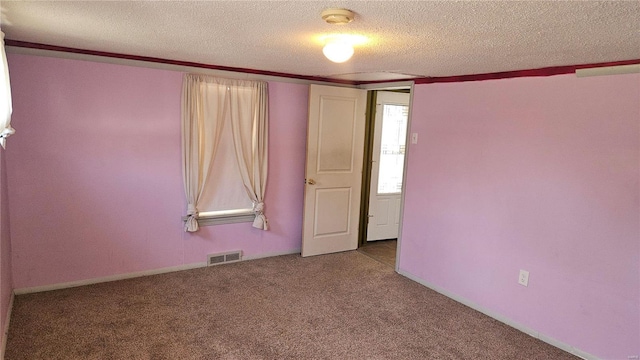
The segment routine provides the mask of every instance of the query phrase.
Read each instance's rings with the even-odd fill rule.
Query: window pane
[[[239,172],[234,149],[230,124],[225,124],[222,131],[220,143],[207,181],[207,186],[204,190],[202,195],[201,204],[198,209],[200,213],[229,210],[248,209],[252,209],[252,202],[247,195]]]
[[[378,194],[398,193],[402,191],[402,181],[405,151],[406,147],[406,139],[408,112],[408,106],[400,105],[393,105],[385,104],[383,108],[382,129],[379,168],[378,185]]]

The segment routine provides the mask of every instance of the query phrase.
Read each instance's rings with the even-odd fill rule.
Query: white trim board
[[[287,255],[300,254],[301,250],[302,249],[295,249],[295,250],[279,252],[265,253],[257,255],[251,256],[247,256],[242,258],[242,261],[253,260],[272,257],[281,256]]]
[[[630,65],[624,65],[604,67],[588,68],[582,69],[578,69],[574,72],[578,78],[596,76],[604,76],[625,74],[640,73],[640,64],[632,64]]]
[[[64,289],[107,282],[160,274],[166,273],[193,269],[197,268],[206,267],[206,262],[197,263],[149,270],[144,271],[120,274],[96,278],[74,281],[41,286],[23,288],[15,289],[14,292],[17,295]]]
[[[390,82],[374,83],[358,85],[356,88],[366,90],[384,90],[405,89],[410,88],[410,93],[414,92],[413,91],[413,87],[415,83],[414,79],[410,78],[411,79],[394,81]],[[411,99],[410,102],[411,105]]]
[[[15,289],[14,291],[15,295],[19,295],[70,288],[101,283],[122,280],[139,277],[148,276],[179,271],[194,269],[208,266],[206,262],[200,262],[191,264],[155,269],[137,272],[128,273],[113,275],[102,277],[55,284],[40,286]],[[243,257],[241,261],[253,260],[270,257],[295,254],[300,253],[300,249],[296,249],[294,250],[281,252],[267,253],[251,256]]]
[[[3,332],[3,336],[2,341],[0,347],[0,359],[4,360],[7,341],[8,335],[9,325],[12,312],[13,304],[14,304],[15,292],[12,291],[8,308],[5,321]]]
[[[586,360],[600,360],[599,358],[593,355],[550,337],[526,326],[520,324],[496,312],[487,309],[464,298],[448,291],[440,287],[423,280],[416,276],[408,272],[399,269],[398,273],[420,284],[437,292],[486,315],[507,325],[549,344],[562,350]]]

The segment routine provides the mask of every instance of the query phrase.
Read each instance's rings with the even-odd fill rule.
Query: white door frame
[[[410,154],[409,148],[414,145],[410,143],[411,135],[412,113],[412,108],[414,92],[414,81],[402,81],[383,84],[377,84],[361,85],[357,88],[368,90],[383,90],[404,89],[409,88],[410,97],[409,102],[409,109],[407,127],[407,137],[406,141],[407,147],[404,160],[403,177],[402,185],[403,191],[401,195],[400,224],[398,233],[397,248],[398,250],[401,248],[403,228],[404,209],[405,199],[407,193],[406,188],[406,183],[408,167],[408,162]],[[396,251],[395,271],[399,273],[399,267],[401,255],[400,251]],[[369,188],[371,184],[362,184],[362,186]]]
[[[369,133],[373,138],[371,152],[371,161],[369,181],[369,194],[368,219],[366,239],[367,242],[386,239],[397,239],[399,227],[399,219],[400,203],[402,188],[398,192],[392,193],[385,193],[379,194],[378,189],[380,174],[381,144],[386,105],[398,105],[405,106],[408,110],[410,94],[405,92],[377,91],[376,102],[376,112],[373,121],[373,131]],[[382,203],[387,203],[387,213],[380,212]],[[405,143],[405,156],[407,147]],[[404,173],[404,162],[402,169]]]

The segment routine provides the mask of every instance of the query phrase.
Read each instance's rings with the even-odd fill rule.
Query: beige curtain
[[[245,81],[230,89],[230,117],[237,162],[246,192],[253,203],[253,209],[256,216],[252,226],[264,230],[268,230],[268,223],[264,211],[264,197],[267,177],[268,147],[267,149],[268,131],[268,93],[267,82],[253,82]]]
[[[236,158],[246,192],[252,202],[256,218],[252,226],[265,230],[269,227],[264,212],[264,197],[267,173],[267,138],[268,115],[267,82],[220,79],[211,76],[187,74],[184,78],[182,102],[183,172],[184,188],[187,201],[187,218],[184,231],[193,232],[198,230],[198,206],[207,182],[207,177],[213,165],[222,130],[228,121],[232,127],[232,131]]]
[[[224,124],[226,85],[219,84],[207,77],[186,74],[183,81],[182,108],[182,138],[183,160],[183,174],[184,188],[187,201],[187,218],[184,229],[189,232],[194,232],[198,230],[198,204],[202,195],[210,169],[212,165]]]
[[[7,59],[4,46],[4,33],[0,31],[0,53],[2,64],[2,70],[0,70],[0,146],[5,149],[6,143],[6,138],[15,133],[15,130],[10,126],[12,110],[12,104],[10,84]]]

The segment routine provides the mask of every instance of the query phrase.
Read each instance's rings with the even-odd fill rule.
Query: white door
[[[358,244],[359,212],[360,208],[366,101],[366,91],[357,89],[310,85],[305,196],[304,200],[304,208],[302,256],[308,256],[356,249]]]
[[[367,241],[372,241],[386,239],[393,239],[398,237],[403,176],[404,158],[406,147],[406,138],[408,115],[409,93],[402,93],[381,91],[377,93],[371,177],[369,209],[369,220],[367,230]]]

